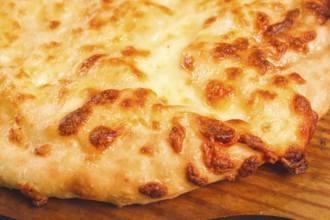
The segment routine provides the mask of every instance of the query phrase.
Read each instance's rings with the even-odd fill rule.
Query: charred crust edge
[[[302,150],[294,146],[291,146],[280,160],[283,165],[290,173],[295,174],[300,174],[305,172],[308,166],[308,164],[307,160],[305,156],[305,152]]]

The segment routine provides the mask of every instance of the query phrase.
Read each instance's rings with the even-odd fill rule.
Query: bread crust
[[[38,206],[46,203],[49,197],[68,198],[79,198],[109,202],[119,206],[139,203],[144,204],[170,198],[219,180],[233,180],[238,176],[252,175],[260,165],[279,161],[293,174],[303,173],[307,167],[305,147],[313,134],[317,120],[330,109],[330,38],[329,1],[318,0],[300,1],[235,1],[212,0],[190,1],[145,1],[141,0],[89,1],[76,0],[63,3],[55,1],[17,1],[7,0],[0,10],[0,130],[3,134],[0,138],[0,186],[18,189]]]

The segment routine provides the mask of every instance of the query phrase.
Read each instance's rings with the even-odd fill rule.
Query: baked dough
[[[0,90],[0,185],[18,189],[33,200],[34,205],[44,205],[49,197],[68,198],[74,197],[108,202],[121,206],[135,203],[144,204],[173,197],[216,181],[250,175],[262,164],[280,162],[291,172],[296,174],[304,172],[307,166],[304,148],[313,134],[317,119],[328,111],[330,104],[330,39],[329,0],[288,0],[284,1],[222,0],[126,0],[18,1],[8,0],[2,2],[0,8]]]

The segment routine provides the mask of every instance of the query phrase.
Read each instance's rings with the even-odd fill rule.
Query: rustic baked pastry
[[[0,185],[11,188],[16,188],[32,199],[35,205],[44,205],[48,197],[69,198],[75,197],[108,202],[121,206],[136,203],[142,204],[175,197],[190,190],[224,179],[234,180],[236,176],[246,176],[252,174],[261,164],[280,162],[293,174],[303,173],[307,166],[304,148],[313,134],[317,119],[328,111],[330,104],[330,38],[329,1],[305,0],[270,1],[234,0],[166,0],[124,0],[20,1],[6,0],[0,7],[0,132]]]

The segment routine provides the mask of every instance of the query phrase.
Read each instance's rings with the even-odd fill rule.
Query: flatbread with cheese
[[[124,0],[20,1],[1,1],[0,10],[0,144],[0,186],[18,189],[38,206],[46,203],[49,197],[68,198],[79,198],[109,202],[119,206],[137,203],[142,204],[175,197],[183,193],[219,180],[233,180],[238,176],[250,176],[261,164],[280,162],[291,172],[296,174],[304,172],[307,166],[304,148],[313,134],[318,117],[326,113],[330,105],[330,39],[329,0],[289,0],[285,1],[221,0]]]

